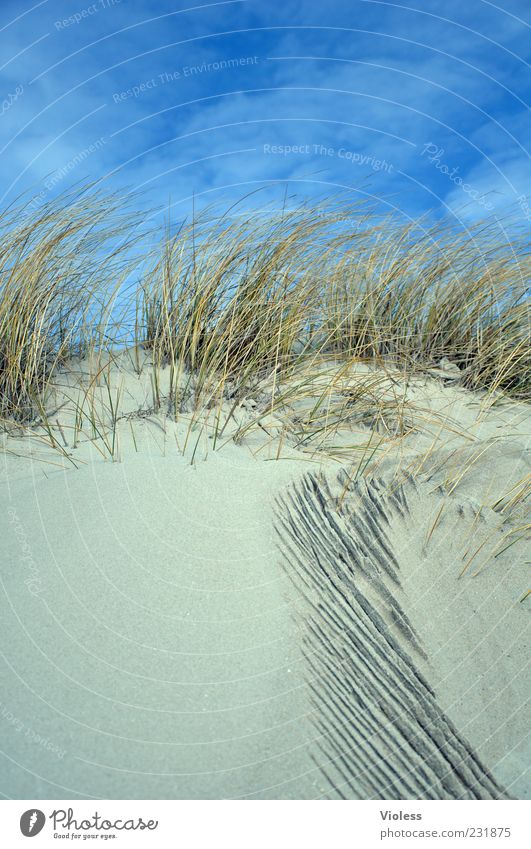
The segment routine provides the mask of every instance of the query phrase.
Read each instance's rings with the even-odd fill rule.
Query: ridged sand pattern
[[[360,481],[348,487],[348,495],[340,504],[325,478],[309,472],[285,492],[278,502],[278,529],[287,569],[307,602],[302,617],[304,647],[320,750],[317,759],[330,784],[330,797],[377,799],[486,799],[509,798],[438,705],[435,694],[418,667],[426,656],[400,604],[400,566],[393,550],[393,531],[409,511],[408,499],[420,497],[413,479],[391,490],[380,480]]]

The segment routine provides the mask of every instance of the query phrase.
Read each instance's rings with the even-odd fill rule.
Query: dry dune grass
[[[493,223],[481,223],[465,233],[441,225],[426,231],[417,223],[408,227],[396,227],[390,222],[354,256],[347,256],[334,271],[331,283],[324,291],[324,313],[334,347],[338,352],[361,356],[396,355],[412,363],[436,361],[446,357],[461,369],[467,386],[504,390],[521,398],[529,391],[529,306],[525,299],[528,285],[529,263],[529,246],[524,243],[509,244],[500,240],[499,228]]]
[[[427,228],[422,220],[406,226],[380,217],[365,206],[331,202],[313,206],[306,204],[272,214],[220,215],[210,209],[174,234],[164,233],[157,248],[142,251],[121,199],[88,186],[70,192],[32,212],[29,205],[13,206],[3,214],[0,236],[0,410],[4,423],[45,423],[55,400],[50,400],[62,369],[72,357],[84,356],[96,363],[77,404],[76,422],[88,415],[94,435],[105,434],[105,453],[113,453],[119,389],[112,389],[109,369],[118,348],[129,347],[139,373],[149,358],[154,412],[188,417],[191,429],[206,427],[213,431],[215,448],[227,435],[237,440],[256,427],[268,433],[272,418],[282,423],[294,444],[316,450],[329,444],[331,435],[355,423],[394,440],[416,427],[424,411],[410,408],[405,396],[410,378],[442,360],[452,365],[463,386],[522,399],[529,396],[529,303],[526,297],[530,261],[528,244],[516,235],[509,242],[494,223],[483,223],[466,232],[444,224]],[[238,422],[236,412],[249,396],[255,400],[253,414]],[[95,394],[103,382],[107,413],[96,410]],[[131,270],[142,265],[142,273],[131,283]]]
[[[75,189],[34,211],[27,200],[6,210],[0,220],[0,417],[24,423],[45,411],[48,389],[59,367],[71,358],[107,344],[107,333],[115,296],[124,273],[123,259],[127,248],[127,228],[123,217],[119,198],[97,193],[90,187]]]
[[[403,227],[390,220],[381,222],[360,208],[302,208],[264,223],[262,219],[234,223],[200,221],[164,243],[159,260],[143,292],[144,340],[161,357],[182,361],[202,376],[214,372],[240,379],[273,368],[279,373],[293,365],[302,352],[360,359],[394,357],[411,364],[435,362],[446,356],[461,369],[467,386],[500,389],[522,398],[529,390],[529,308],[526,298],[529,269],[529,246],[522,242],[506,243],[495,224],[483,223],[464,233],[443,225],[426,230],[420,222]]]

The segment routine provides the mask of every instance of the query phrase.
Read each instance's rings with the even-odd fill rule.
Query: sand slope
[[[208,429],[196,431],[151,409],[149,373],[112,372],[113,387],[122,386],[114,430],[119,447],[114,458],[86,423],[74,439],[74,412],[60,397],[52,425],[61,453],[42,429],[4,438],[0,523],[3,557],[0,600],[0,794],[15,798],[440,798],[526,796],[527,621],[529,602],[519,603],[528,585],[522,532],[509,539],[511,546],[494,558],[506,533],[526,524],[523,501],[508,515],[503,497],[527,472],[528,412],[523,404],[503,403],[484,407],[482,397],[428,378],[408,383],[408,414],[427,419],[401,440],[393,436],[358,481],[360,446],[370,436],[369,423],[357,421],[333,435],[335,446],[318,456],[314,442],[300,442],[302,409],[295,409],[285,434],[267,418],[236,445],[230,434],[253,415],[253,399],[236,410],[216,451]]]

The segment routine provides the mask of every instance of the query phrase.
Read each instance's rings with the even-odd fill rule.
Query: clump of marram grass
[[[273,378],[283,374],[308,348],[329,263],[334,264],[333,256],[353,240],[353,233],[341,227],[351,214],[351,210],[331,208],[319,211],[304,206],[275,218],[251,217],[241,220],[203,218],[182,229],[174,238],[164,238],[159,259],[144,282],[137,311],[137,336],[151,352],[156,366],[167,363],[174,369],[176,387],[185,371],[193,377],[195,399],[206,403],[214,397],[224,397],[228,388],[231,398],[247,392],[250,384],[270,374]]]
[[[441,224],[426,230],[417,223],[402,228],[389,221],[343,256],[332,270],[322,294],[321,314],[332,350],[337,354],[365,358],[389,357],[407,362],[412,366],[434,363],[445,357],[461,369],[463,384],[471,388],[502,390],[515,397],[529,397],[531,366],[529,342],[530,317],[529,302],[529,274],[531,266],[528,242],[516,239],[509,243],[497,224],[483,222],[466,231]]]
[[[26,423],[45,411],[47,390],[59,367],[73,357],[86,355],[88,351],[104,342],[114,296],[124,275],[124,224],[119,215],[122,203],[118,198],[96,192],[92,187],[72,190],[36,209],[27,202],[11,208],[0,218],[0,419]]]

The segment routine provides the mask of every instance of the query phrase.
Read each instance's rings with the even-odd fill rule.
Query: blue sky
[[[531,126],[528,104],[531,6],[528,0],[445,0],[408,0],[407,4],[366,0],[242,0],[196,3],[191,0],[3,0],[0,12],[2,106],[0,110],[0,169],[2,205],[28,189],[39,195],[39,203],[78,180],[107,176],[112,186],[142,189],[149,204],[172,209],[176,219],[189,212],[193,195],[197,206],[214,202],[226,205],[261,186],[260,199],[345,193],[350,197],[367,197],[407,218],[432,210],[453,214],[466,221],[513,209],[524,223],[531,219],[531,171],[527,147]]]

